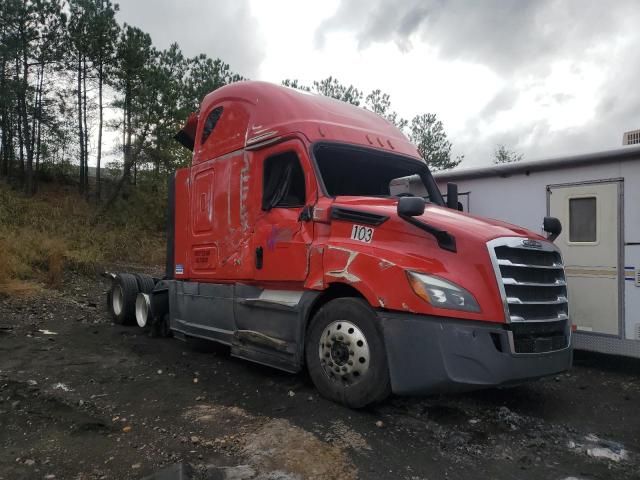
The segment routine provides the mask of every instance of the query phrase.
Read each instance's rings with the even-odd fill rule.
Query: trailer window
[[[205,121],[203,128],[201,140],[201,145],[205,142],[216,127],[217,123],[221,116],[223,111],[223,107],[217,107],[210,112]]]
[[[267,158],[264,165],[263,194],[262,206],[263,210],[269,210],[273,208],[280,207],[290,208],[304,206],[305,202],[305,183],[304,174],[297,155],[293,152],[288,152]]]
[[[569,199],[569,242],[593,242],[597,241],[597,217],[596,219],[597,208],[596,197],[583,197],[579,198],[573,198]]]

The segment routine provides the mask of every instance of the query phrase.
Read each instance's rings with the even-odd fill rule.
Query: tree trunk
[[[32,193],[36,193],[37,189],[38,178],[40,159],[41,137],[43,89],[44,71],[44,58],[42,61],[40,68],[36,93],[36,102],[34,114],[34,128],[33,133],[34,141],[33,139],[34,146],[31,150],[35,150],[35,170],[33,180]]]
[[[26,173],[25,192],[28,196],[33,194],[33,156],[32,133],[30,130],[27,107],[27,100],[26,102],[28,87],[29,65],[25,39],[24,43],[23,54],[23,67],[22,106],[22,114],[24,142],[26,152]]]
[[[13,176],[15,160],[15,123],[14,114],[11,112],[7,112],[7,134],[4,154],[6,155],[7,178]]]
[[[78,132],[80,151],[80,193],[84,194],[85,181],[84,174],[85,176],[84,160],[85,160],[83,127],[82,108],[82,66],[81,57],[78,55],[77,76],[77,92],[78,114]]]
[[[131,102],[131,91],[130,87],[127,87],[125,103],[127,107],[126,120],[126,140],[124,154],[123,177],[124,175],[124,168],[127,163],[127,159],[131,157],[130,152],[131,154],[132,130],[132,125]],[[126,176],[128,177],[128,171]],[[131,168],[131,165],[128,167]]]
[[[9,154],[8,139],[9,141],[8,122],[6,116],[6,112],[3,112],[2,119],[2,124],[0,127],[2,130],[1,144],[0,148],[1,152],[0,157],[0,176],[9,176]]]
[[[103,117],[103,100],[102,96],[103,74],[103,66],[101,61],[100,63],[98,73],[98,90],[99,112],[98,137],[97,142],[97,150],[96,173],[96,200],[99,204],[101,195],[101,147],[102,139]]]
[[[2,135],[0,141],[0,175],[7,176],[9,171],[8,164],[8,142],[9,134],[8,109],[5,103],[7,99],[2,99],[2,110],[0,113],[2,121],[0,128],[2,131]],[[0,92],[5,92],[6,78],[5,80],[6,68],[6,60],[3,55],[2,60],[0,74]]]
[[[16,88],[17,102],[18,105],[16,122],[18,130],[19,162],[20,160],[19,173],[20,181],[24,181],[25,168],[24,151],[24,140],[22,122],[22,96],[19,88]],[[20,72],[20,62],[18,56],[16,56],[16,65],[15,82],[16,86],[20,85],[19,70]]]
[[[147,133],[146,129],[136,137],[136,147],[134,151],[129,149],[125,151],[125,155],[122,175],[116,184],[114,189],[111,193],[101,209],[94,219],[94,222],[96,220],[106,212],[116,200],[123,186],[130,176],[131,170],[141,152]]]
[[[35,166],[35,170],[34,193],[38,191],[38,178],[40,170],[40,164],[41,142],[42,121],[40,117],[37,126],[37,139],[36,143]],[[41,111],[42,105],[41,107],[42,99],[41,97],[40,102],[39,110]]]
[[[88,198],[89,195],[89,182],[88,178],[89,174],[88,159],[88,138],[87,115],[87,90],[86,85],[87,71],[87,67],[86,56],[83,56],[83,118],[84,126],[83,124],[84,132],[84,152],[85,156],[84,160],[85,172],[84,176],[85,186],[85,193]]]
[[[12,177],[15,166],[15,141],[14,143],[15,136],[14,123],[13,116],[10,116],[9,120],[11,127],[8,133],[8,137],[7,146],[8,149],[7,154],[7,176]]]
[[[2,124],[0,127],[2,130],[2,136],[0,140],[0,176],[8,176],[8,152],[7,143],[8,137],[7,126],[5,116],[3,113],[2,120]]]

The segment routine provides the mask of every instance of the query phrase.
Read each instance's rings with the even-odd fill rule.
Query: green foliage
[[[442,122],[438,120],[435,114],[429,113],[417,115],[409,122],[393,110],[390,95],[378,89],[374,89],[364,99],[364,108],[380,115],[408,135],[409,139],[416,145],[421,156],[425,159],[432,170],[441,170],[455,168],[463,161],[464,155],[451,159],[451,151],[452,145],[445,132]],[[352,85],[346,86],[335,78],[330,76],[323,80],[313,82],[313,87],[306,86],[296,79],[285,79],[281,85],[309,92],[314,92],[359,106],[363,98],[363,93]]]
[[[190,112],[197,110],[204,96],[220,87],[243,79],[225,61],[202,55],[186,58],[176,43],[165,50],[155,48],[149,35],[137,27],[117,22],[118,5],[109,0],[4,0],[0,7],[0,175],[22,185],[28,195],[35,193],[38,181],[75,181],[85,199],[94,195],[97,202],[107,206],[117,205],[123,188],[132,199],[130,184],[142,186],[150,178],[159,185],[174,170],[189,163],[190,154],[172,139]],[[441,124],[433,114],[418,115],[410,122],[400,117],[392,107],[390,96],[378,89],[366,94],[355,86],[343,83],[332,75],[306,85],[295,79],[284,79],[283,85],[328,96],[369,110],[383,117],[407,134],[416,144],[420,152],[434,169],[451,168],[459,164],[462,158],[451,159],[451,145]],[[102,167],[102,128],[117,129],[120,142],[117,161],[119,181],[112,187],[113,174],[94,183],[89,178],[89,166],[94,160]],[[122,111],[111,125],[103,126],[103,108],[116,108]],[[112,193],[107,197],[101,197],[102,185]]]
[[[189,60],[188,69],[188,75],[186,79],[185,84],[187,95],[187,103],[192,111],[196,110],[205,95],[225,85],[243,80],[243,77],[233,72],[228,64],[219,59],[211,59],[203,54],[195,57]]]
[[[302,84],[298,79],[286,79],[282,81],[282,85],[304,91],[317,93],[329,97],[360,107],[363,97],[363,93],[352,85],[344,85],[336,78],[330,76],[322,80],[314,81],[312,87]]]
[[[518,153],[515,151],[508,149],[504,144],[498,144],[494,152],[494,157],[493,164],[501,164],[518,162],[524,159],[523,154]]]
[[[0,175],[21,183],[30,183],[26,190],[30,194],[35,191],[33,180],[48,177],[50,172],[65,173],[71,170],[67,166],[78,165],[80,192],[89,197],[91,188],[87,167],[93,157],[101,167],[104,106],[123,110],[119,120],[105,127],[119,130],[121,134],[122,176],[128,182],[133,171],[133,183],[137,182],[138,170],[152,169],[158,178],[189,162],[189,154],[172,139],[190,112],[196,110],[204,96],[219,87],[242,79],[226,62],[201,55],[186,59],[176,43],[163,51],[155,49],[148,34],[132,25],[119,26],[116,20],[118,5],[109,0],[6,0],[0,3],[0,133],[2,137],[0,148]],[[102,181],[94,185],[98,201]],[[103,105],[105,98],[111,105]]]
[[[400,129],[403,130],[408,126],[408,121],[400,117],[391,107],[390,95],[382,92],[380,89],[376,89],[367,96],[365,100],[365,108],[374,112],[390,121],[393,124]]]
[[[110,0],[99,0],[92,2],[95,8],[94,13],[90,27],[92,33],[89,39],[89,56],[93,60],[95,69],[102,69],[105,74],[112,75],[115,67],[115,61],[116,44],[119,34],[120,29],[115,17],[116,13],[119,9],[118,4],[114,5]]]
[[[435,114],[429,113],[415,116],[411,121],[409,136],[412,142],[416,145],[421,156],[425,159],[432,170],[441,170],[454,168],[462,162],[463,157],[451,158],[451,152],[452,144],[447,138],[442,122],[438,120]]]
[[[283,86],[284,86],[297,89],[304,91],[310,92],[311,88],[307,86],[303,85],[296,79],[286,79],[281,82]]]
[[[363,93],[352,85],[347,86],[342,84],[335,78],[330,76],[322,80],[313,82],[313,89],[318,93],[359,107],[363,97]]]

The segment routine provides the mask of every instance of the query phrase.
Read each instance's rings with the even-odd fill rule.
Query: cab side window
[[[211,134],[215,128],[217,123],[221,116],[223,111],[223,107],[217,107],[210,112],[205,121],[203,128],[201,140],[201,144],[204,144]]]
[[[304,173],[297,155],[293,152],[287,152],[270,157],[265,160],[264,167],[262,209],[267,211],[279,207],[289,208],[296,207],[301,207],[305,205],[305,182]]]

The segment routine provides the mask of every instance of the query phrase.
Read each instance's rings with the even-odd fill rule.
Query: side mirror
[[[458,210],[458,188],[457,184],[453,183],[447,183],[447,207],[451,209]]]
[[[463,204],[459,201],[458,200],[457,206],[457,210],[462,212],[463,210],[464,212]]]
[[[407,217],[419,216],[423,214],[425,210],[425,202],[423,198],[419,197],[402,197],[398,199],[397,211],[398,215],[402,217],[404,216]]]
[[[554,241],[558,237],[562,231],[562,227],[561,223],[558,218],[554,217],[544,217],[543,224],[543,230],[548,233],[547,237],[549,241]]]

